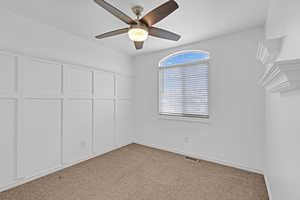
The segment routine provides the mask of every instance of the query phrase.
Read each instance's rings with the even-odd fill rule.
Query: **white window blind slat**
[[[166,115],[174,115],[190,117],[202,117],[207,118],[209,117],[208,108],[209,93],[208,90],[208,74],[209,72],[208,63],[197,63],[193,62],[193,63],[178,66],[164,67],[159,67],[159,113]]]

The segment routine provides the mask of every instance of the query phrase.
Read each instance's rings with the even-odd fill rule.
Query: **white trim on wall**
[[[14,176],[12,181],[6,185],[0,187],[0,192],[17,186],[38,178],[63,169],[91,158],[93,158],[108,152],[109,151],[101,152],[100,154],[95,152],[95,119],[94,106],[95,100],[110,100],[114,103],[113,124],[114,124],[113,129],[114,138],[113,150],[121,147],[122,145],[116,143],[117,131],[116,105],[117,101],[121,101],[124,100],[133,102],[132,95],[124,97],[122,96],[117,96],[116,76],[122,76],[131,83],[134,76],[116,72],[105,70],[95,67],[73,64],[40,58],[23,54],[14,53],[7,51],[0,51],[0,55],[4,55],[11,56],[14,60],[15,70],[14,79],[15,83],[13,91],[4,94],[0,94],[0,100],[7,100],[7,99],[15,101],[15,115],[14,146]],[[20,134],[23,129],[22,125],[23,111],[23,104],[25,100],[57,100],[61,102],[60,107],[61,108],[60,113],[61,118],[60,129],[60,153],[59,164],[50,168],[36,171],[32,174],[24,176],[20,176],[18,173],[19,169],[19,141]],[[63,139],[64,131],[64,126],[66,118],[65,114],[66,102],[70,100],[90,100],[92,103],[92,129],[91,154],[81,159],[66,163],[64,161],[64,143]],[[49,64],[54,64],[60,67],[61,83],[59,91],[57,94],[51,94],[45,93],[37,94],[29,92],[25,94],[23,90],[24,88],[24,77],[23,70],[19,66],[21,59],[27,59]],[[70,95],[66,82],[68,74],[71,68],[74,68],[86,71],[91,73],[91,93],[84,95]],[[94,85],[96,72],[103,72],[111,74],[114,78],[114,96],[110,98],[102,98],[96,97]]]
[[[292,60],[288,60],[278,61],[276,62],[272,65],[270,67],[265,73],[261,79],[261,83],[263,87],[265,87],[267,91],[274,92],[289,92],[300,89],[300,59],[296,59]]]
[[[200,160],[202,160],[214,163],[239,169],[250,172],[261,174],[263,174],[263,172],[262,170],[250,168],[230,161],[227,161],[213,157],[205,155],[201,155],[192,153],[188,153],[181,151],[173,149],[169,149],[156,145],[143,143],[135,141],[134,143],[162,150],[178,154],[185,156],[196,158]]]
[[[264,178],[267,189],[268,194],[269,198],[269,200],[270,200],[274,199],[272,198],[271,187],[270,182],[266,174],[264,174]]]
[[[8,55],[18,57],[24,57],[31,58],[37,60],[39,60],[43,62],[47,62],[51,64],[55,64],[66,65],[77,66],[86,69],[88,68],[92,70],[98,71],[111,73],[124,76],[129,78],[133,78],[136,76],[133,74],[129,74],[121,72],[117,72],[115,71],[109,70],[100,66],[91,66],[78,63],[69,62],[62,60],[57,59],[50,57],[41,57],[33,55],[26,53],[20,52],[13,50],[0,48],[0,54]]]
[[[67,164],[62,164],[61,166],[44,171],[36,174],[35,175],[24,178],[17,178],[15,181],[8,185],[0,188],[0,192],[2,192],[11,189],[15,187],[26,183],[48,175],[59,171],[72,166],[96,157],[101,155],[106,154],[104,153],[102,154],[97,154],[89,156],[83,159],[79,160],[78,161]]]

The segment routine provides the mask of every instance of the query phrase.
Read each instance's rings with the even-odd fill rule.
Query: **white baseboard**
[[[198,159],[207,161],[219,164],[226,166],[227,166],[239,169],[246,171],[255,173],[259,174],[263,174],[262,170],[258,169],[256,169],[244,166],[240,164],[235,163],[230,161],[227,161],[215,158],[209,156],[201,155],[191,154],[187,154],[187,156],[198,158]]]
[[[259,169],[255,169],[238,164],[230,161],[226,161],[221,159],[214,158],[210,156],[201,155],[197,154],[182,152],[175,149],[168,149],[157,145],[141,143],[142,142],[136,142],[134,143],[138,144],[162,150],[167,151],[178,154],[195,158],[223,165],[239,169],[246,171],[252,172],[254,173],[263,174],[263,171]]]
[[[270,183],[268,178],[267,175],[264,175],[264,178],[267,189],[268,194],[269,198],[269,200],[272,200],[273,199],[272,196]]]
[[[254,169],[230,162],[217,159],[206,156],[191,154],[186,153],[173,149],[167,149],[160,146],[154,145],[145,144],[138,142],[135,141],[134,143],[146,146],[153,148],[159,149],[186,156],[193,157],[198,159],[207,161],[239,169],[256,173],[262,174],[261,170]],[[0,188],[0,192],[2,192],[11,189],[15,187],[26,183],[37,179],[50,174],[64,169],[80,163],[89,159],[97,157],[101,155],[106,154],[104,153],[100,154],[95,154],[78,161],[66,164],[64,164],[56,168],[50,169],[46,171],[40,173],[33,176],[15,180],[14,182],[6,186]],[[269,183],[266,176],[265,177],[266,183],[270,199],[271,200],[272,200],[270,190]],[[122,147],[120,147],[113,149],[115,150]]]
[[[120,146],[115,148],[110,151],[104,152],[99,154],[95,153],[96,154],[91,155],[79,160],[69,163],[65,163],[60,165],[60,166],[40,172],[36,174],[29,177],[18,178],[10,184],[6,186],[2,187],[0,187],[0,192],[2,192],[13,188],[26,183],[37,179],[48,175],[59,171],[72,166],[88,160],[102,155],[109,152],[116,150],[124,146]]]
[[[40,178],[48,175],[59,171],[72,166],[80,163],[84,161],[88,160],[92,158],[97,157],[97,155],[92,155],[94,156],[89,156],[83,159],[79,160],[75,162],[70,163],[61,165],[57,167],[40,172],[32,176],[28,177],[17,178],[15,181],[8,185],[0,188],[0,192],[2,192],[13,188],[26,183]]]

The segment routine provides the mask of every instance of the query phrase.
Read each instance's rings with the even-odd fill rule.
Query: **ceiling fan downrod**
[[[132,9],[133,13],[137,16],[137,20],[139,20],[141,16],[144,9],[142,6],[137,6],[139,5],[132,7]]]

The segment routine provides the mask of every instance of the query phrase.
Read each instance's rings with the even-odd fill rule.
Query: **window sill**
[[[206,119],[208,118],[198,118],[188,117],[172,116],[162,115],[158,114],[158,119],[163,120],[179,121],[192,122],[198,123],[209,124],[211,123],[211,119],[210,118]]]

